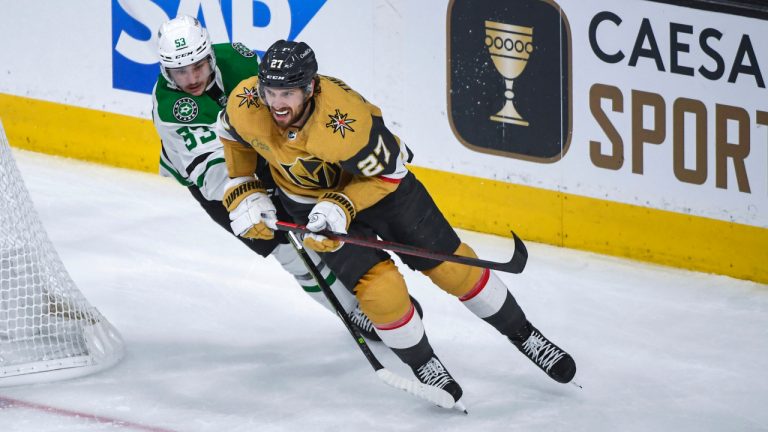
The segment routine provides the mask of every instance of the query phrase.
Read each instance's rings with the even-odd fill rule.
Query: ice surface
[[[0,431],[362,431],[749,431],[768,430],[768,286],[754,283],[531,243],[529,265],[522,275],[500,274],[535,325],[576,359],[581,389],[551,381],[490,327],[419,274],[404,270],[411,291],[425,309],[425,326],[435,350],[463,387],[469,415],[438,408],[382,384],[337,319],[311,300],[273,259],[260,259],[210,221],[187,192],[171,180],[140,173],[14,150],[18,163],[47,231],[81,292],[119,329],[127,343],[127,355],[118,366],[98,374],[64,382],[0,389]],[[485,259],[509,259],[513,240],[464,231],[459,234]],[[399,374],[410,373],[381,344],[372,345],[383,364]]]

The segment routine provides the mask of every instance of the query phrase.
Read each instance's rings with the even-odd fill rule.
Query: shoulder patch
[[[176,119],[182,122],[186,123],[191,121],[197,116],[199,109],[197,103],[192,99],[188,97],[183,97],[176,101],[173,107],[173,114]]]
[[[355,132],[355,130],[349,125],[357,120],[348,118],[348,113],[341,113],[339,109],[337,108],[334,115],[328,115],[331,121],[325,124],[326,128],[332,128],[334,133],[339,132],[342,138],[345,138],[345,134],[347,130],[351,132]]]
[[[242,43],[238,42],[234,42],[236,43],[232,43],[232,48],[237,52],[243,56],[248,58],[253,57],[255,55],[252,50],[251,50]]]
[[[237,94],[236,96],[241,99],[238,106],[239,107],[246,105],[246,108],[250,108],[251,106],[255,106],[256,108],[260,108],[258,93],[254,85],[249,88],[247,87],[243,87],[243,93]]]

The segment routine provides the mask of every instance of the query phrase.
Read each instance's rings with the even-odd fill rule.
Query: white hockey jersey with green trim
[[[221,97],[216,101],[207,92],[198,97],[170,87],[163,76],[159,76],[152,93],[153,103],[153,123],[162,141],[159,169],[160,175],[174,178],[183,186],[197,186],[206,199],[220,201],[223,196],[225,184],[229,179],[224,159],[223,147],[216,134],[215,125],[219,111],[225,106],[227,96],[235,90],[235,86],[244,79],[258,74],[258,59],[252,51],[240,43],[213,45],[217,65],[212,86],[219,86]],[[246,98],[250,96],[245,89],[239,97]]]

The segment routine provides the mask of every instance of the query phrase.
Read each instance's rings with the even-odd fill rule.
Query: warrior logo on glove
[[[266,240],[274,238],[274,229],[276,229],[276,209],[260,181],[252,177],[239,177],[232,179],[227,183],[223,203],[230,213],[231,226],[234,234],[247,238]]]
[[[323,195],[310,213],[307,228],[314,232],[318,232],[326,230],[337,233],[346,234],[352,220],[357,215],[354,206],[347,196],[343,194],[331,192]],[[310,248],[320,252],[333,252],[339,249],[344,244],[338,240],[330,239],[323,235],[319,234],[310,234],[304,239],[304,243]]]

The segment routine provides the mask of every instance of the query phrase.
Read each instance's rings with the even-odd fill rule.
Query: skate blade
[[[464,404],[460,401],[456,401],[453,408],[454,408],[463,412],[463,413],[468,415],[468,412]]]

